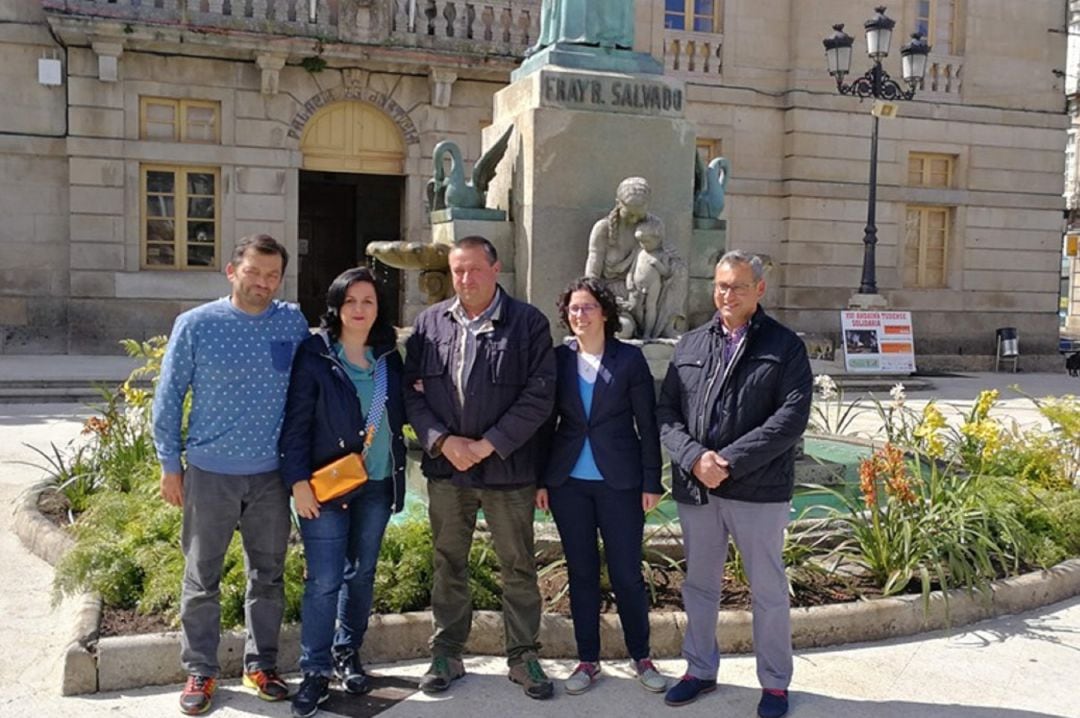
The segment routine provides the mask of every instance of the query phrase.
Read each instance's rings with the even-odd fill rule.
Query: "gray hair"
[[[742,250],[729,250],[719,258],[716,266],[725,265],[749,265],[752,272],[753,281],[756,283],[762,281],[764,277],[764,266],[762,260],[756,255],[752,255]]]

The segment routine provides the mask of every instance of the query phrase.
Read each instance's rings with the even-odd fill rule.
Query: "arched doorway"
[[[369,242],[400,239],[406,150],[401,131],[390,117],[373,105],[357,100],[342,100],[323,107],[308,120],[300,140],[303,161],[300,177],[298,239],[299,269],[298,296],[302,310],[313,325],[325,308],[325,292],[333,278],[346,268],[370,262],[364,250]],[[396,270],[378,264],[375,270],[385,279],[389,306],[384,308],[397,323],[400,304],[400,277]]]

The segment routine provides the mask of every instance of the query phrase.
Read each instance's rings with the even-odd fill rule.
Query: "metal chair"
[[[996,329],[996,344],[995,371],[1000,371],[1000,365],[1003,360],[1012,360],[1012,373],[1017,372],[1019,355],[1018,332],[1015,327],[1005,327]]]

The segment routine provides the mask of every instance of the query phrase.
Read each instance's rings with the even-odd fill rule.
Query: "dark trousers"
[[[276,668],[279,634],[284,607],[284,565],[290,527],[288,495],[277,471],[247,475],[225,475],[204,471],[190,464],[184,474],[182,541],[185,563],[180,604],[182,663],[188,674],[215,676],[219,673],[218,651],[220,639],[220,583],[226,551],[237,528],[241,533],[247,577],[245,604],[246,639],[244,653],[244,666],[247,671]]]
[[[531,485],[506,490],[457,488],[448,480],[430,480],[428,484],[430,521],[432,526],[434,549],[434,571],[431,602],[435,629],[431,644],[433,656],[460,657],[471,630],[472,606],[468,578],[468,559],[479,509],[483,509],[499,564],[503,591],[502,606],[508,664],[521,663],[524,655],[537,653],[541,610],[535,563],[533,522],[536,488]]]
[[[580,661],[597,662],[600,655],[600,632],[599,627],[601,570],[597,534],[603,539],[604,553],[628,652],[635,661],[650,655],[647,593],[641,570],[644,518],[641,490],[613,490],[602,481],[571,479],[558,487],[549,489],[549,503],[562,540],[569,576],[571,612]]]

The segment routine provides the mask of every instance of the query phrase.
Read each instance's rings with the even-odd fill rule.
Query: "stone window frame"
[[[953,188],[956,176],[956,156],[948,153],[918,152],[908,153],[907,186],[933,188]],[[941,163],[945,162],[945,182],[935,182],[933,179],[936,173],[940,176],[941,172],[934,173],[935,163]],[[918,179],[913,181],[913,175],[918,175]],[[919,165],[917,170],[915,165]]]
[[[213,100],[148,96],[139,96],[139,139],[151,141],[171,141],[167,138],[149,137],[147,130],[149,109],[152,105],[172,107],[174,117],[172,142],[200,144],[221,144],[222,116],[221,103]],[[189,112],[193,109],[210,109],[213,114],[213,136],[210,140],[200,139],[192,139],[189,135]]]
[[[702,158],[704,162],[708,163],[714,158],[723,156],[723,140],[719,138],[699,137],[695,139],[695,149],[700,155],[704,151]]]
[[[902,282],[904,287],[922,289],[943,289],[949,287],[949,255],[953,238],[953,225],[955,221],[955,208],[950,206],[922,204],[909,204],[905,206],[903,252],[904,260]],[[940,230],[941,238],[940,246],[931,246],[931,229]],[[930,227],[930,219],[935,216],[943,218],[940,227]],[[940,269],[928,264],[935,256],[940,256]],[[931,281],[929,274],[936,269],[940,274],[940,281]],[[913,234],[913,218],[917,218],[918,226]]]
[[[963,56],[963,21],[965,17],[965,0],[916,0],[913,4],[913,18],[915,30],[923,33],[931,47],[934,55]],[[944,11],[951,14],[949,20],[951,27],[947,48],[941,47],[937,33]]]
[[[711,13],[699,13],[697,7],[700,0],[664,0],[664,29],[715,34],[721,34],[723,30],[723,0],[711,0],[712,8]],[[707,30],[698,30],[695,26],[697,19],[707,19],[712,26]],[[668,25],[668,17],[681,18],[683,27],[679,28]],[[668,8],[671,4],[682,5],[682,12]],[[687,28],[687,19],[692,20]]]
[[[222,202],[222,176],[221,167],[204,165],[186,165],[148,162],[139,164],[140,238],[140,270],[195,272],[218,272],[221,266]],[[148,172],[173,172],[175,176],[173,198],[173,234],[174,260],[172,265],[152,264],[148,262],[148,222],[159,217],[151,217],[148,212],[150,195],[147,185]],[[189,196],[187,189],[187,177],[189,173],[214,174],[213,218],[193,218],[186,215]],[[214,225],[213,258],[207,265],[188,265],[188,223],[193,219]],[[185,208],[182,216],[178,211],[181,207]]]

